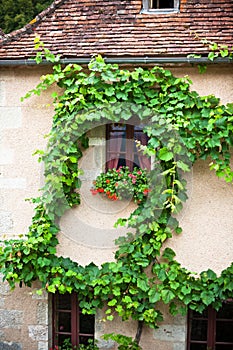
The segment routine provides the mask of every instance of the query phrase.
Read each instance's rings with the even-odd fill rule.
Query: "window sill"
[[[179,9],[171,8],[173,9],[152,9],[146,10],[148,9],[142,9],[140,13],[141,14],[153,14],[157,15],[164,14],[168,14],[179,13]]]

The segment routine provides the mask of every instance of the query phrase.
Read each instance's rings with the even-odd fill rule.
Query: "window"
[[[118,168],[121,166],[128,166],[131,171],[134,167],[150,169],[150,160],[147,156],[143,155],[143,152],[138,149],[137,144],[138,140],[142,145],[146,145],[148,141],[148,137],[143,131],[143,126],[133,125],[118,123],[108,124],[106,130],[106,137],[107,141],[106,152],[106,169]]]
[[[76,293],[68,294],[70,293],[62,294],[56,293],[53,297],[53,313],[52,317],[53,321],[53,348],[56,345],[61,346],[65,340],[70,342],[74,346],[78,346],[81,344],[87,344],[89,339],[94,339],[94,315],[83,315],[80,310]]]
[[[211,307],[209,307],[201,314],[194,311],[189,311],[188,328],[188,345],[187,350],[233,350],[233,299],[232,301],[224,302],[221,308],[218,312]]]
[[[161,13],[178,12],[179,10],[179,0],[143,0],[143,6],[142,13],[148,12],[151,13]]]

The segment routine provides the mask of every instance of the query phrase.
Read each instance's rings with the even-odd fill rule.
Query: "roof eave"
[[[211,64],[228,63],[232,63],[233,61],[231,58],[225,57],[220,57],[216,58],[212,61],[207,57],[196,58],[192,57],[168,56],[170,57],[104,57],[106,63],[131,64],[186,64]],[[0,66],[19,66],[24,65],[28,66],[37,65],[36,61],[33,59],[0,59]],[[64,58],[60,59],[59,63],[64,64],[88,64],[92,58],[81,57],[79,58]],[[46,65],[51,65],[54,63],[49,62],[45,59],[39,64]]]

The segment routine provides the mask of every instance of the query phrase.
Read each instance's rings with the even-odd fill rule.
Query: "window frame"
[[[150,5],[150,1],[152,0],[142,0],[142,8],[141,13],[156,14],[176,13],[180,12],[179,11],[180,0],[174,0],[174,6],[171,8],[151,8]]]
[[[216,338],[217,321],[218,322],[232,322],[233,324],[233,319],[228,319],[220,318],[218,317],[218,313],[221,309],[221,308],[217,312],[214,308],[210,306],[204,311],[207,311],[207,316],[202,315],[204,316],[197,317],[193,316],[193,311],[189,309],[188,316],[188,325],[187,346],[187,350],[190,350],[192,344],[200,344],[206,345],[208,349],[213,350],[218,345],[233,345],[233,342],[229,342],[219,341]],[[206,340],[203,340],[191,339],[192,324],[192,320],[208,321],[207,322],[207,329]],[[229,299],[224,302],[223,305],[232,304],[233,304],[233,299]]]
[[[133,168],[133,164],[131,164],[135,158],[131,159],[130,152],[131,150],[132,152],[132,147],[131,143],[134,138],[135,132],[138,132],[143,134],[146,135],[143,131],[143,125],[139,124],[137,125],[124,122],[120,122],[115,124],[121,124],[126,126],[125,131],[125,150],[123,151],[121,150],[117,152],[117,153],[125,157],[119,157],[119,159],[125,159],[126,164],[124,165],[130,166],[129,167],[132,172]],[[115,150],[110,150],[109,147],[110,143],[107,142],[111,139],[111,132],[114,134],[115,131],[111,130],[111,125],[116,123],[110,123],[106,125],[106,152],[105,150],[106,155],[105,172],[106,170],[113,168],[109,166],[109,162],[115,158],[111,158],[111,154],[115,154],[116,152]],[[135,151],[133,151],[133,154],[140,158],[139,152]],[[151,159],[149,159],[149,166],[145,167],[149,170],[151,169]],[[139,127],[139,129],[135,131],[135,126]],[[127,163],[127,159],[129,163],[128,165]]]
[[[93,333],[85,333],[80,331],[80,327],[81,321],[80,322],[81,309],[79,305],[77,293],[74,292],[70,294],[71,293],[60,294],[57,292],[52,295],[52,344],[53,348],[56,346],[60,346],[58,339],[59,334],[62,335],[67,335],[68,339],[70,336],[72,346],[78,346],[83,343],[79,341],[82,336],[94,340],[95,320],[94,321]],[[71,331],[61,331],[57,328],[59,327],[58,320],[58,314],[61,313],[71,313]],[[63,309],[58,307],[58,298],[65,295],[69,295],[71,299],[70,298],[71,309]],[[86,315],[89,316],[91,315]]]

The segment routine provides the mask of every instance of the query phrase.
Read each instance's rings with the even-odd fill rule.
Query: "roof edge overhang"
[[[174,56],[172,57],[104,57],[106,63],[129,64],[145,64],[143,65],[150,64],[207,64],[232,63],[233,61],[232,59],[226,57],[222,58],[222,57],[217,58],[212,61],[208,59],[208,57],[195,58],[193,57],[180,57]],[[38,65],[34,59],[0,59],[0,66],[19,66],[24,65],[29,66],[33,66]],[[88,64],[92,58],[79,57],[81,58],[64,58],[60,59],[59,63],[64,64]],[[44,59],[40,64],[45,65],[52,65],[54,64]]]

